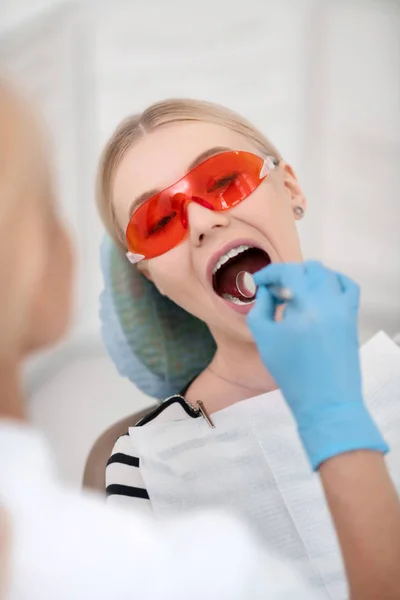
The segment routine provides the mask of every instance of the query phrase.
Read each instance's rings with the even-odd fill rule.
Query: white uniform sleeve
[[[297,578],[293,572],[261,550],[240,523],[220,514],[209,513],[165,523],[157,523],[148,516],[112,509],[93,497],[84,497],[64,489],[55,479],[50,451],[41,436],[31,428],[4,422],[0,426],[0,502],[10,515],[12,544],[7,600],[205,600],[310,600],[316,598]]]

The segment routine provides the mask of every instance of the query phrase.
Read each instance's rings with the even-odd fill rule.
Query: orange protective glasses
[[[144,258],[148,259],[162,255],[182,242],[188,234],[188,225],[187,207],[190,202],[195,202],[208,209],[215,211],[224,211],[232,208],[247,198],[257,188],[278,162],[271,157],[263,158],[249,152],[237,151],[229,151],[213,156],[194,168],[177,182],[147,200],[135,210],[129,222],[126,232],[126,238],[128,250],[127,257],[133,264]]]

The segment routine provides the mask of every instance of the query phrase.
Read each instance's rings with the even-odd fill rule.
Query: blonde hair
[[[136,143],[149,133],[169,124],[183,122],[204,122],[218,124],[236,132],[252,142],[263,154],[270,155],[278,161],[282,158],[278,151],[268,139],[255,127],[249,122],[238,114],[222,106],[210,102],[188,99],[171,99],[154,104],[147,108],[143,113],[131,116],[124,120],[117,128],[109,140],[103,152],[100,162],[97,181],[97,203],[99,212],[107,231],[119,246],[126,250],[125,235],[118,224],[115,213],[112,194],[114,178],[119,165],[127,151]]]

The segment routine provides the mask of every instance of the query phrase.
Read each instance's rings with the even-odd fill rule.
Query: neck
[[[19,367],[18,362],[0,358],[0,384],[1,388],[0,395],[0,419],[7,419],[26,420],[19,378]]]
[[[268,392],[277,389],[275,382],[261,360],[258,350],[254,342],[250,341],[227,339],[220,336],[216,335],[217,351],[210,365],[211,369],[215,374],[236,385],[254,391],[254,395]]]

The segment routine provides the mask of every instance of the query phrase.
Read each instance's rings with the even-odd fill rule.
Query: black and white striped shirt
[[[128,432],[117,439],[106,467],[106,486],[107,502],[114,505],[130,507],[148,512],[152,511],[150,499],[140,469],[140,460],[133,440]],[[134,426],[143,426],[154,421],[167,423],[177,420],[196,418],[200,415],[185,401],[183,396],[189,386],[178,395],[171,397],[154,409]]]

